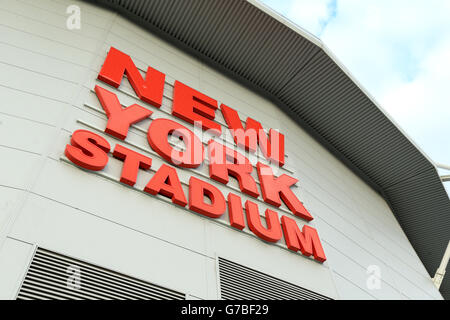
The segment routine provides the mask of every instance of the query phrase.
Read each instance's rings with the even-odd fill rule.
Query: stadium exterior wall
[[[0,299],[16,299],[37,247],[49,250],[186,294],[186,298],[217,299],[221,298],[218,259],[223,258],[334,299],[443,299],[384,199],[318,143],[273,103],[113,12],[82,2],[61,0],[3,1],[0,7],[0,98],[0,154],[3,160],[0,175]],[[93,89],[98,85],[114,92],[123,105],[140,104],[153,111],[151,119],[164,118],[173,120],[193,130],[193,126],[171,115],[174,81],[179,81],[237,110],[241,119],[249,117],[260,121],[265,129],[274,128],[285,134],[286,164],[276,175],[287,174],[299,180],[293,191],[315,219],[311,223],[290,215],[300,227],[306,224],[318,230],[327,259],[323,264],[287,249],[283,239],[274,244],[260,240],[247,227],[241,232],[229,226],[227,213],[219,219],[208,218],[173,204],[162,196],[151,196],[141,191],[153,173],[140,170],[135,188],[119,183],[122,162],[110,156],[107,168],[97,172],[81,169],[66,158],[64,152],[72,134],[79,129],[89,130],[105,138],[113,145],[122,144],[153,159],[152,169],[167,163],[147,144],[146,130],[150,120],[131,128],[125,142],[103,132],[108,119]],[[166,75],[163,103],[160,110],[138,99],[126,78],[117,90],[96,79],[111,46],[127,54],[143,73],[149,65]],[[233,178],[227,186],[209,179],[207,166],[203,164],[197,169],[176,168],[186,194],[188,181],[191,176],[207,181],[219,189],[225,196],[232,191],[247,199]],[[73,3],[81,8],[81,30],[68,30],[66,8]],[[256,201],[261,209],[269,208],[289,216],[288,208],[284,204],[279,209],[266,205],[260,198]],[[373,270],[380,270],[380,286],[371,286]],[[216,111],[216,119],[226,131],[222,115]]]

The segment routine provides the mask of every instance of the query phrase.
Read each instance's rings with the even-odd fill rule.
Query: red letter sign
[[[72,135],[70,145],[66,145],[65,154],[68,159],[77,165],[88,170],[99,171],[105,167],[109,159],[107,154],[110,150],[110,144],[102,137],[86,130],[77,130]]]
[[[299,230],[299,228],[294,220],[286,216],[281,217],[282,226],[287,246],[291,250],[296,251],[300,250],[304,256],[309,256],[314,255],[314,259],[323,262],[327,259],[324,252],[316,229],[308,226],[304,224],[302,231]]]
[[[141,100],[151,104],[156,107],[160,107],[162,103],[163,92],[165,79],[165,75],[162,73],[148,66],[145,82],[140,73],[133,62],[131,57],[113,47],[111,47],[98,76],[98,79],[116,88],[119,87],[125,72],[129,81],[137,95]]]
[[[208,145],[209,159],[209,174],[211,178],[220,182],[226,185],[229,181],[229,174],[238,180],[241,191],[246,193],[254,197],[258,197],[259,193],[257,188],[257,184],[251,174],[253,167],[247,158],[238,152],[231,149],[213,140],[210,140]]]
[[[190,123],[201,122],[203,130],[213,130],[216,135],[221,135],[221,125],[213,121],[215,117],[215,110],[218,108],[217,101],[193,89],[178,81],[175,81],[172,114]]]
[[[196,212],[209,217],[214,218],[218,218],[225,212],[226,208],[225,198],[219,189],[212,185],[195,177],[191,177],[189,183],[189,209]],[[210,204],[204,201],[205,196],[210,199]]]
[[[114,93],[96,85],[95,87],[95,91],[100,102],[107,115],[108,119],[107,125],[105,132],[114,136],[122,140],[126,138],[130,126],[135,123],[140,121],[150,116],[153,112],[139,105],[134,104],[124,109],[123,110],[117,97]]]
[[[160,118],[153,121],[150,125],[147,136],[150,146],[167,161],[180,167],[195,168],[199,166],[203,162],[204,156],[204,150],[202,142],[199,139],[193,132],[175,121]],[[173,148],[169,143],[169,135],[176,135],[183,141],[186,147],[186,151],[179,151]]]
[[[136,182],[138,172],[139,168],[146,170],[148,170],[152,163],[152,159],[145,156],[139,153],[129,149],[121,145],[117,144],[113,152],[114,157],[124,161],[120,181],[133,187]]]
[[[257,166],[258,174],[261,186],[262,194],[264,201],[270,204],[278,207],[281,206],[281,198],[291,211],[296,215],[308,221],[313,220],[313,218],[296,196],[290,188],[294,184],[299,180],[284,174],[276,178],[273,175],[272,168],[259,162],[258,161]]]
[[[149,193],[153,195],[160,194],[167,197],[171,198],[172,202],[183,207],[186,206],[187,202],[179,178],[175,169],[164,164],[163,164],[148,183],[145,188],[144,191]]]
[[[248,117],[246,121],[246,128],[244,129],[238,114],[235,110],[221,103],[221,111],[237,145],[252,152],[256,152],[258,143],[264,156],[274,162],[280,167],[284,165],[285,160],[284,135],[273,129],[269,129],[269,138],[267,137],[261,124],[257,121]]]
[[[245,224],[242,204],[241,199],[240,197],[232,193],[228,193],[228,211],[230,223],[231,226],[237,229],[241,230],[245,228]]]
[[[269,242],[276,242],[282,238],[282,232],[278,216],[276,212],[269,209],[266,209],[265,213],[267,228],[262,225],[257,204],[247,200],[245,204],[248,224],[251,231],[260,238]]]

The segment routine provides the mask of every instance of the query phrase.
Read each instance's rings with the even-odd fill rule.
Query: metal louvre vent
[[[73,299],[78,300],[170,300],[174,299],[179,300],[185,299],[185,295],[181,293],[106,269],[75,259],[40,248],[38,248],[26,275],[18,295],[17,299],[22,300],[69,300]]]
[[[220,282],[221,298],[227,300],[239,300],[237,299],[252,300],[260,299],[267,300],[331,300],[330,298],[282,280],[263,273],[219,257],[219,268]]]

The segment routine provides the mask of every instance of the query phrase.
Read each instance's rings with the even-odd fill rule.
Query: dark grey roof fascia
[[[320,40],[255,0],[194,0],[188,1],[166,0],[86,0],[113,10],[187,52],[239,82],[271,100],[375,190],[384,197],[430,275],[434,277],[450,237],[450,201],[437,172],[435,165],[383,110],[374,99],[333,55]],[[450,300],[450,277],[446,276],[441,287],[441,293]]]

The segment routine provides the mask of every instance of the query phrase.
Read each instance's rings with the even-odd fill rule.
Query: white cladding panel
[[[61,0],[0,0],[0,154],[3,160],[0,169],[0,270],[14,270],[15,283],[11,283],[11,278],[0,277],[0,297],[13,298],[20,285],[20,278],[30,261],[33,244],[203,299],[218,299],[217,257],[222,257],[335,299],[442,299],[385,201],[272,103],[141,28],[112,12],[82,2]],[[148,147],[145,131],[151,120],[139,123],[131,129],[126,141],[122,142],[103,133],[107,118],[92,90],[96,83],[117,93],[122,104],[140,103],[155,112],[151,118],[170,118],[192,129],[192,126],[170,115],[173,84],[176,79],[237,110],[242,120],[249,116],[261,122],[265,129],[279,129],[286,136],[287,169],[281,169],[277,174],[286,173],[300,180],[295,192],[315,219],[310,223],[319,233],[328,259],[323,265],[287,250],[282,239],[278,245],[266,243],[253,236],[247,228],[242,233],[229,227],[227,215],[216,221],[173,205],[161,196],[153,197],[140,191],[155,171],[140,172],[135,190],[119,183],[121,162],[112,158],[103,172],[95,173],[81,170],[65,160],[63,153],[73,131],[83,127],[104,136],[113,145],[120,143],[153,158],[152,171],[165,162]],[[142,71],[149,65],[166,74],[165,97],[160,111],[139,101],[125,78],[117,91],[95,79],[111,45],[128,54]],[[214,184],[226,195],[237,190],[237,184],[232,178],[228,187],[208,179],[207,165],[203,164],[198,170],[177,169],[185,191],[190,175]],[[72,4],[81,6],[81,30],[66,29],[66,7]],[[369,289],[367,267],[377,265],[382,273],[380,289]],[[284,205],[277,212],[290,215]],[[223,118],[218,111],[216,120],[223,124]],[[266,207],[262,201],[257,201],[261,211]],[[296,218],[299,225],[306,223]]]

